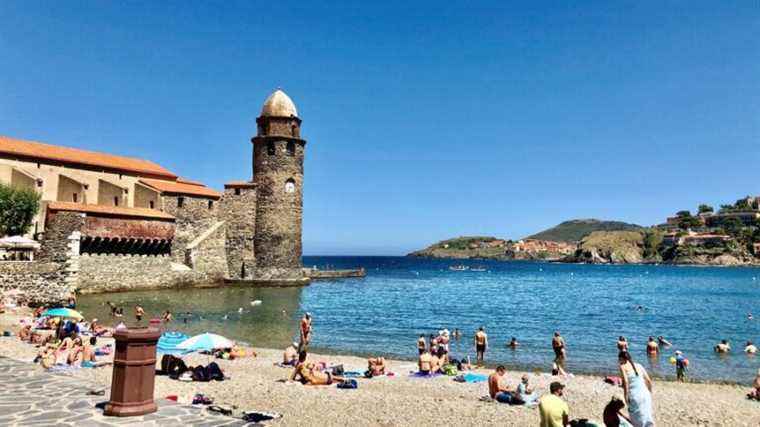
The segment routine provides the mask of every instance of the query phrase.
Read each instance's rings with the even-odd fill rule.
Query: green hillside
[[[562,242],[576,242],[595,231],[629,231],[642,230],[641,226],[618,221],[608,221],[593,219],[577,219],[563,222],[556,226],[527,237],[527,239],[535,239]]]

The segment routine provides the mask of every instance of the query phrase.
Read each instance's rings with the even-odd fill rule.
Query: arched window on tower
[[[291,125],[291,136],[296,137],[298,137],[298,129],[296,125]]]
[[[267,143],[267,154],[271,156],[276,154],[275,146],[274,142],[271,142],[271,141]]]
[[[294,193],[295,189],[295,183],[294,179],[291,178],[287,180],[285,184],[285,192],[288,193]]]
[[[287,149],[288,155],[293,156],[295,156],[296,149],[295,142],[291,141],[290,140],[287,144]]]

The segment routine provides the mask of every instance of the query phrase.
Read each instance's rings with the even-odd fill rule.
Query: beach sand
[[[202,393],[214,399],[217,404],[234,405],[243,410],[274,411],[282,414],[283,418],[270,424],[287,426],[338,425],[365,426],[401,426],[480,425],[539,426],[538,409],[478,401],[481,396],[487,395],[487,383],[465,384],[454,382],[451,377],[441,376],[429,379],[409,378],[409,372],[415,369],[414,362],[389,360],[388,367],[396,376],[359,380],[359,389],[342,390],[332,386],[316,387],[284,382],[292,370],[273,366],[282,358],[282,350],[256,348],[259,357],[216,361],[231,379],[223,382],[197,383],[175,381],[163,376],[156,377],[155,397],[178,395],[180,402],[189,402],[195,393]],[[679,382],[654,381],[653,396],[657,426],[760,426],[760,403],[745,399],[748,388],[743,386]],[[565,397],[571,411],[571,418],[587,418],[600,421],[603,408],[613,395],[622,398],[622,388],[603,383],[601,376],[578,376],[560,380],[566,384]],[[30,362],[36,353],[35,347],[13,338],[1,338],[0,355]],[[309,360],[344,365],[346,370],[362,371],[366,370],[366,360],[358,357],[310,354]],[[89,380],[106,388],[110,386],[111,367],[93,369],[78,369],[72,375]],[[548,390],[548,384],[557,379],[546,374],[529,373],[532,385],[542,392]],[[16,331],[19,327],[17,314],[0,314],[0,329]],[[209,363],[210,357],[197,354],[184,357],[189,365]],[[506,376],[511,385],[516,385],[523,372],[509,371]]]

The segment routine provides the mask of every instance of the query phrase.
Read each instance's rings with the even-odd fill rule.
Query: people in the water
[[[555,331],[552,340],[552,347],[555,354],[554,364],[558,366],[563,371],[567,355],[566,348],[565,340],[561,335],[559,331]]]
[[[628,344],[627,339],[623,336],[619,336],[617,343],[618,352],[619,351],[628,351]]]
[[[714,351],[718,353],[729,353],[731,350],[731,348],[727,341],[728,340],[722,339],[721,342],[714,347]]]
[[[653,336],[649,336],[648,339],[646,349],[647,355],[652,356],[656,356],[659,352],[659,346],[657,342],[655,342],[655,340]]]
[[[507,345],[508,347],[512,349],[516,349],[520,344],[517,340],[516,337],[511,337],[511,339]]]
[[[481,367],[484,362],[485,353],[487,349],[488,343],[488,339],[487,335],[483,326],[482,325],[476,333],[474,338],[474,342],[476,350],[476,364]]]
[[[745,347],[744,352],[748,354],[753,354],[757,353],[757,347],[752,343],[753,342],[748,340]]]
[[[657,338],[659,346],[670,347],[673,345],[662,336],[658,336]]]

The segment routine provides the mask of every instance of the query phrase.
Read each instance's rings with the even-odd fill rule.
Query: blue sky
[[[756,1],[722,3],[693,1],[547,2],[233,2],[58,2],[4,1],[0,3],[0,134],[150,159],[176,172],[220,189],[225,181],[251,177],[251,138],[262,102],[273,89],[281,85],[298,106],[307,143],[305,185],[304,248],[306,254],[401,254],[447,237],[472,234],[519,238],[568,219],[594,217],[653,225],[675,211],[705,202],[718,205],[758,191],[760,155],[760,9]]]

